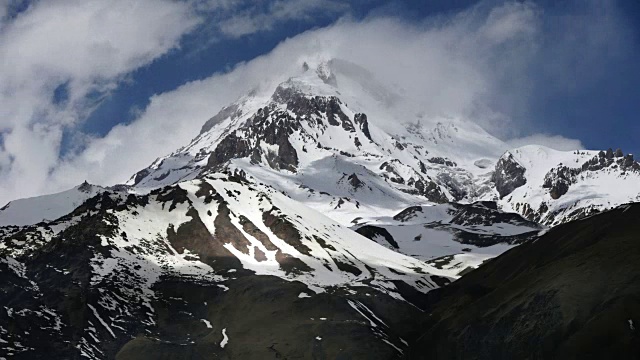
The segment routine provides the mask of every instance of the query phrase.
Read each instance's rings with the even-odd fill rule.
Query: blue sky
[[[382,32],[422,36],[437,46],[451,40],[469,77],[440,78],[432,87],[445,87],[449,95],[435,111],[474,107],[464,115],[478,115],[477,121],[497,136],[516,145],[539,141],[556,141],[561,148],[580,144],[589,149],[616,147],[640,155],[638,105],[640,101],[640,2],[635,0],[533,1],[367,1],[273,0],[269,1],[189,0],[50,0],[44,1],[0,0],[0,57],[5,65],[0,72],[0,188],[13,197],[28,196],[65,189],[85,179],[104,184],[119,182],[154,159],[180,146],[194,136],[202,123],[251,84],[270,74],[260,74],[257,69],[281,69],[277,63],[289,60],[280,53],[303,48],[303,40],[334,36],[347,45],[350,30],[360,34],[370,30],[371,45],[383,48],[389,44],[375,42]],[[500,43],[471,43],[484,40],[474,34],[501,15],[504,19]],[[407,42],[402,47],[413,66],[421,66],[418,53],[430,58],[429,49],[419,48],[420,44]],[[433,59],[422,66],[437,68],[445,66]],[[388,71],[390,76],[403,69],[389,69],[380,64],[380,71]],[[408,72],[398,75],[410,79]]]

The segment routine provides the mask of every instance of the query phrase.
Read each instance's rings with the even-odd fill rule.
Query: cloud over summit
[[[359,21],[345,17],[329,27],[312,30],[284,40],[268,54],[235,65],[228,71],[215,73],[207,78],[186,83],[171,91],[155,95],[133,122],[115,126],[104,138],[77,133],[77,127],[94,109],[96,98],[113,91],[133,72],[171,51],[179,51],[181,38],[186,34],[202,30],[208,16],[221,9],[233,15],[227,24],[222,21],[216,24],[220,36],[237,37],[268,29],[278,22],[294,18],[303,18],[320,7],[318,1],[272,2],[259,15],[253,7],[240,8],[226,1],[203,1],[183,2],[150,0],[101,2],[94,1],[50,0],[36,3],[14,19],[0,24],[0,58],[6,65],[0,72],[0,193],[0,203],[16,198],[66,189],[84,180],[106,185],[122,182],[156,158],[188,143],[198,132],[203,123],[225,105],[254,88],[267,91],[299,70],[302,62],[311,57],[338,58],[361,65],[373,73],[379,81],[402,96],[395,106],[412,109],[424,116],[454,116],[477,122],[491,132],[505,139],[522,137],[532,120],[522,115],[522,109],[529,108],[534,90],[532,69],[548,52],[547,40],[554,35],[544,21],[544,10],[530,3],[507,2],[496,5],[482,3],[458,14],[410,22],[394,17],[374,17]],[[74,133],[82,144],[63,156],[59,154],[64,131]],[[577,24],[573,32],[587,38],[582,46],[588,47],[592,36],[583,28],[589,24]],[[564,142],[559,137],[553,141],[563,148],[580,144],[571,140]],[[343,5],[331,2],[331,11],[346,11]],[[66,95],[60,103],[53,94],[61,88]]]

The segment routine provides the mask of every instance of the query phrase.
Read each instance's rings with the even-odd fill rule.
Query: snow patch
[[[223,348],[227,345],[229,339],[226,332],[226,328],[225,327],[222,331],[223,339],[220,344],[220,347]]]
[[[94,315],[98,320],[113,337],[114,338],[116,338],[116,336],[112,330],[107,324],[99,315],[96,309],[91,304],[87,304],[87,305],[92,311]]]
[[[213,328],[211,322],[205,319],[201,319],[199,320],[205,324],[207,328],[211,329]]]

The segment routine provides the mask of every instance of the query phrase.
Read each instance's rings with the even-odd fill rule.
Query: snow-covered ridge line
[[[561,167],[579,167],[601,155],[593,151],[562,152],[535,145],[509,150],[507,145],[468,120],[442,117],[426,117],[411,105],[404,110],[394,106],[399,96],[393,89],[377,82],[375,76],[356,66],[334,58],[324,62],[313,62],[312,66],[273,88],[273,92],[250,93],[226,107],[204,124],[200,134],[189,144],[156,161],[133,176],[128,183],[128,191],[144,194],[154,189],[195,179],[217,171],[241,170],[258,182],[269,184],[292,198],[325,214],[344,225],[359,217],[394,213],[408,206],[450,202],[471,203],[479,200],[498,201],[499,208],[507,212],[517,212],[531,220],[554,225],[628,201],[638,201],[640,195],[633,171],[624,172],[622,168],[640,167],[630,155],[602,152],[602,159],[616,158],[613,164],[577,175]],[[33,223],[53,216],[18,208],[17,203],[0,212],[0,225]],[[68,204],[54,215],[60,216],[78,202],[65,200],[62,193],[50,201]],[[567,194],[558,195],[566,186],[564,177],[570,177]],[[28,221],[19,219],[26,214],[30,216]],[[609,177],[616,187],[609,186]],[[37,208],[48,208],[39,203]]]
[[[640,201],[640,167],[631,154],[625,155],[619,150],[614,153],[611,149],[607,151],[559,151],[540,146],[525,146],[508,152],[502,159],[509,159],[510,166],[522,168],[520,172],[512,172],[512,179],[521,179],[514,182],[518,185],[508,191],[498,203],[505,211],[517,212],[530,219],[548,225],[555,225],[582,217],[597,212],[613,208],[621,204]]]
[[[10,202],[0,209],[0,226],[9,226],[7,225],[20,226],[32,225],[39,222],[55,220],[69,213],[88,199],[105,190],[106,188],[85,182],[69,190],[58,193],[16,200]]]

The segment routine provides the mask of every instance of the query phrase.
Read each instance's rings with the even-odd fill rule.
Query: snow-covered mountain
[[[275,348],[284,354],[310,354],[317,340],[331,341],[333,345],[321,351],[331,357],[338,354],[356,354],[362,349],[334,332],[335,325],[365,339],[387,357],[400,354],[407,345],[403,338],[406,331],[393,324],[405,322],[418,311],[422,294],[447,283],[446,272],[378,245],[266,185],[251,184],[238,173],[214,175],[155,190],[145,196],[107,191],[93,197],[69,214],[55,221],[22,228],[0,228],[0,276],[3,286],[0,301],[5,307],[0,313],[0,356],[20,354],[28,359],[49,356],[64,358],[110,358],[144,344],[163,344],[178,355],[200,346],[211,347],[228,357],[267,356],[269,347],[247,349],[245,345],[279,318],[260,301],[281,301],[283,316],[303,317],[308,326],[276,330],[263,340],[277,344],[288,338],[289,345]],[[226,307],[237,313],[236,300],[248,305],[255,300],[250,318],[230,317],[218,307]],[[246,289],[247,285],[273,288],[279,295],[262,299],[260,290]],[[399,313],[391,315],[388,310],[375,310],[386,303]],[[256,332],[246,332],[250,323]],[[299,309],[288,309],[286,303]]]
[[[500,159],[496,168],[494,179],[501,198],[498,203],[503,210],[517,212],[534,221],[549,225],[556,225],[623,204],[640,201],[640,167],[631,154],[624,154],[621,150],[593,151],[583,151],[563,152],[540,146],[526,146],[506,152]]]
[[[294,199],[324,213],[345,226],[357,217],[395,214],[408,206],[453,202],[497,201],[500,210],[519,213],[529,219],[549,225],[561,223],[589,213],[640,199],[640,165],[629,155],[590,151],[558,151],[536,145],[513,149],[470,121],[446,117],[426,118],[415,108],[399,109],[392,105],[401,95],[375,81],[375,76],[354,64],[334,60],[320,63],[315,69],[306,64],[298,74],[269,92],[252,93],[223,109],[203,126],[201,133],[188,145],[165,157],[157,159],[153,164],[134,175],[127,184],[142,190],[173,184],[223,169],[241,169],[256,181],[270,184]],[[557,187],[567,187],[566,194],[559,195]]]
[[[32,225],[44,221],[51,221],[69,213],[88,199],[106,190],[106,188],[85,182],[80,185],[64,192],[12,201],[0,208],[0,226],[5,226],[12,225],[17,226]]]
[[[403,102],[402,91],[375,81],[375,75],[356,65],[339,60],[306,62],[286,81],[266,89],[256,89],[214,115],[191,142],[133,175],[126,184],[105,188],[85,184],[60,194],[13,201],[0,210],[0,283],[5,284],[0,293],[0,357],[19,354],[26,358],[93,358],[179,358],[207,353],[223,358],[307,357],[362,358],[373,351],[386,359],[405,352],[419,313],[429,302],[428,292],[451,282],[465,272],[557,224],[640,198],[640,165],[622,152],[556,151],[538,145],[514,149],[466,119],[426,116],[417,104]]]

